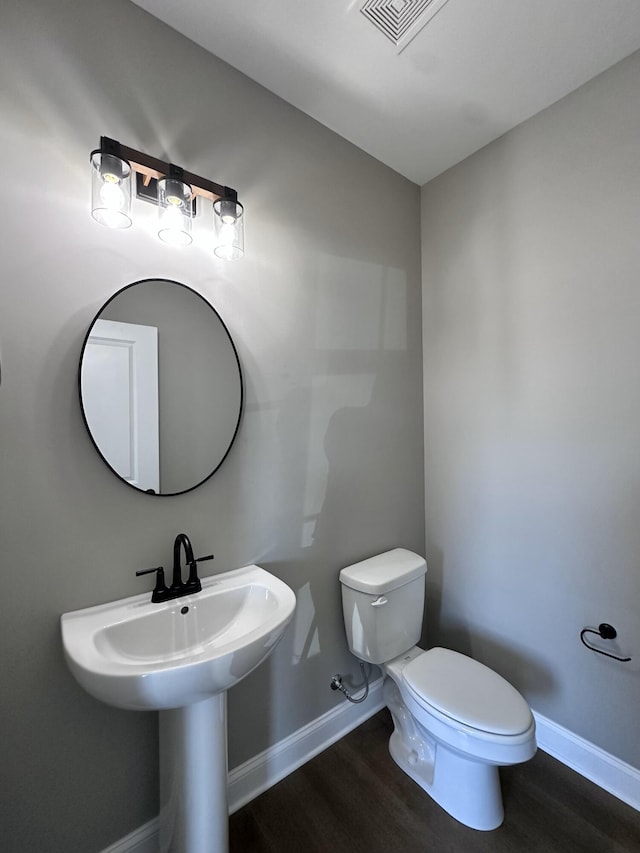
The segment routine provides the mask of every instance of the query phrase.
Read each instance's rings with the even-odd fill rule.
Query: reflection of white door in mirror
[[[83,358],[82,379],[82,397],[86,419],[95,442],[101,453],[120,476],[132,485],[144,491],[159,493],[158,353],[158,332],[157,327],[106,320],[96,320],[88,338]]]

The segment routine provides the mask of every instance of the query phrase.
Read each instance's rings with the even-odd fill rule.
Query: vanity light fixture
[[[244,254],[244,208],[238,200],[236,190],[201,177],[182,168],[121,144],[115,140],[102,136],[99,148],[91,153],[92,216],[96,221],[111,228],[126,228],[132,224],[131,211],[132,177],[135,173],[135,190],[136,198],[157,204],[159,218],[158,235],[164,242],[178,246],[186,246],[192,242],[192,221],[196,211],[196,198],[212,201],[215,239],[213,248],[216,256],[228,260],[240,259]]]

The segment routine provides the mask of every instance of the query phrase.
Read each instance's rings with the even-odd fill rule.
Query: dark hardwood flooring
[[[391,759],[387,746],[392,726],[389,712],[385,709],[233,815],[230,820],[230,853],[424,853],[513,853],[640,853],[640,814],[541,751],[530,762],[501,770],[505,815],[504,825],[492,832],[478,832],[461,825],[434,803]]]

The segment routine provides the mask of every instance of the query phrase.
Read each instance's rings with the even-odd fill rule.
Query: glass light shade
[[[241,258],[244,254],[244,209],[242,204],[235,200],[220,198],[213,203],[215,233],[216,237],[214,252],[217,257],[227,260],[235,260]]]
[[[130,212],[131,204],[131,168],[129,163],[111,154],[106,154],[96,151],[91,155],[91,164],[92,216],[97,222],[111,228],[128,228],[132,223]]]
[[[192,191],[190,186],[178,179],[166,177],[158,180],[157,185],[159,217],[159,227],[158,234],[159,238],[170,245],[179,246],[189,245],[192,241]]]

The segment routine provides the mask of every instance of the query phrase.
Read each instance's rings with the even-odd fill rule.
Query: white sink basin
[[[64,614],[61,618],[62,637],[67,662],[77,681],[92,695],[108,704],[127,709],[158,710],[183,707],[225,691],[247,675],[265,659],[281,637],[294,612],[296,600],[293,591],[280,580],[258,566],[254,565],[203,579],[201,592],[162,603],[151,603],[149,592],[114,602]]]

